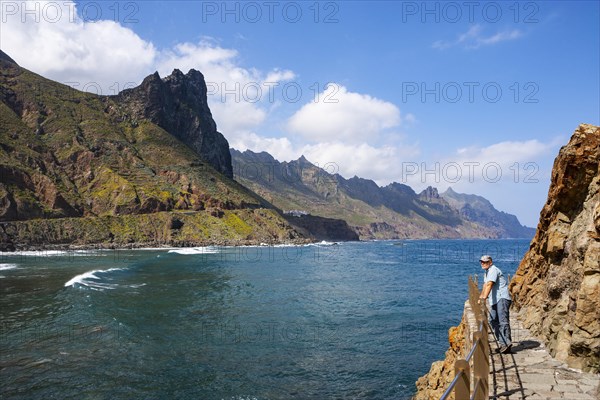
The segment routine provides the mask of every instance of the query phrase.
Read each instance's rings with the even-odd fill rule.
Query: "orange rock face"
[[[510,285],[516,307],[521,308],[525,326],[544,340],[552,355],[573,367],[594,372],[600,372],[600,127],[582,124],[577,129],[566,146],[562,147],[555,161],[547,201],[541,212],[536,234]]]
[[[457,359],[464,357],[465,353],[465,331],[467,322],[466,314],[466,309],[461,322],[458,326],[450,328],[448,332],[449,347],[445,354],[445,360],[432,363],[430,370],[427,374],[419,378],[416,384],[417,392],[413,400],[428,400],[440,398],[452,381],[454,377],[454,364]],[[454,393],[449,396],[450,400],[454,400]]]

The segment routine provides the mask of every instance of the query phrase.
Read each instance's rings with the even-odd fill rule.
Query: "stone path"
[[[492,333],[489,339],[492,351],[491,358],[489,387],[490,391],[490,399],[509,400],[523,399],[532,400],[600,400],[600,375],[582,372],[570,368],[565,364],[552,358],[543,343],[522,326],[517,313],[511,312],[511,324],[513,340],[512,354],[499,354],[495,352],[498,346]]]

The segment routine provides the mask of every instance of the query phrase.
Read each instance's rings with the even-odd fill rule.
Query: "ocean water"
[[[505,273],[513,274],[529,245],[529,240],[430,240],[330,243],[305,246],[218,247],[174,249],[57,251],[26,252],[0,255],[0,399],[408,399],[415,392],[414,381],[429,370],[431,362],[442,358],[447,347],[447,329],[460,321],[469,275],[482,275],[478,260],[481,254],[490,254]]]

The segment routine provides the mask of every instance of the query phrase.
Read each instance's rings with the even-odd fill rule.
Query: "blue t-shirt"
[[[490,281],[494,282],[488,299],[491,306],[498,303],[499,299],[503,298],[508,300],[512,300],[509,293],[508,288],[508,283],[506,278],[500,270],[494,264],[485,271],[484,276],[484,284]]]

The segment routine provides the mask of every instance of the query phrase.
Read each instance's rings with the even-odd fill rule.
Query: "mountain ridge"
[[[458,210],[460,215],[471,221],[481,223],[487,226],[499,229],[503,229],[510,237],[533,237],[536,229],[521,225],[516,216],[507,213],[503,211],[496,210],[490,201],[479,195],[471,194],[457,193],[450,186],[446,191],[440,194],[452,207]]]
[[[139,86],[112,96],[101,96],[81,92],[42,77],[18,66],[7,54],[0,53],[0,237],[14,243],[42,243],[38,230],[46,230],[47,243],[62,244],[99,241],[112,245],[139,242],[184,243],[207,243],[211,241],[241,243],[267,242],[316,238],[339,240],[405,238],[501,237],[502,231],[483,226],[473,218],[464,218],[432,187],[417,195],[409,186],[396,183],[381,187],[371,180],[356,176],[348,179],[315,166],[303,156],[294,161],[281,163],[266,152],[248,154],[241,164],[231,162],[235,151],[230,151],[227,140],[218,130],[207,103],[206,85],[202,72],[191,70],[186,74],[176,69],[164,79],[156,73],[148,75]],[[95,218],[99,236],[87,235],[79,218]],[[165,224],[158,228],[140,215],[155,215]],[[287,214],[283,211],[306,210],[311,213]],[[172,213],[171,217],[158,217],[158,213]],[[201,234],[188,229],[195,224]],[[138,237],[134,230],[147,233]],[[237,174],[239,182],[229,179]]]
[[[452,190],[439,194],[436,188],[429,187],[417,194],[410,186],[394,182],[380,188],[374,181],[356,176],[347,179],[338,174],[331,174],[311,163],[304,156],[290,162],[280,162],[267,152],[256,153],[249,150],[242,152],[230,148],[235,171],[234,178],[283,210],[298,210],[321,216],[344,219],[358,232],[361,239],[390,239],[435,237],[446,238],[486,238],[533,237],[534,229],[522,226],[515,216],[496,210],[487,199],[476,195],[452,196]],[[482,208],[477,201],[488,206]]]

